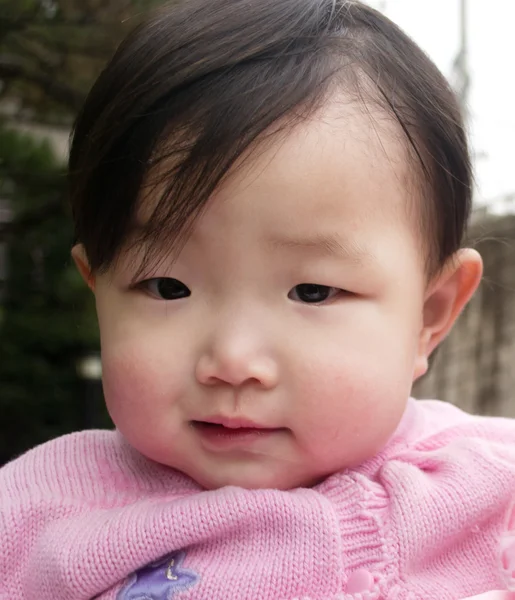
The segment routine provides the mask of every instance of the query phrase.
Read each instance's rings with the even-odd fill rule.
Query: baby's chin
[[[331,473],[326,474],[290,473],[284,472],[284,473],[263,469],[250,468],[239,472],[226,473],[222,472],[217,473],[213,472],[206,474],[195,472],[185,473],[202,487],[207,490],[215,490],[230,486],[251,490],[273,489],[284,491],[300,488],[311,488],[326,479]]]

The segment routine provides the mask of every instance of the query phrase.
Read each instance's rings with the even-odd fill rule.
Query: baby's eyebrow
[[[289,249],[314,252],[322,256],[327,256],[339,258],[357,264],[361,265],[372,262],[377,262],[375,255],[356,241],[351,239],[343,239],[337,234],[316,233],[303,236],[272,236],[267,239],[267,244],[273,249]]]

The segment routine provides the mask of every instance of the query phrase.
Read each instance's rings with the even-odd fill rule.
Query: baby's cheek
[[[172,374],[156,369],[155,364],[145,363],[126,355],[106,358],[104,373],[104,388],[107,407],[112,420],[118,430],[131,445],[144,455],[158,462],[175,466],[175,457],[177,450],[174,446],[179,441],[180,425],[183,420],[178,399],[181,395],[179,388],[173,385],[174,379]]]
[[[299,394],[303,401],[298,403],[297,414],[306,437],[307,445],[316,452],[321,462],[330,462],[338,457],[341,463],[338,467],[353,466],[367,460],[381,449],[396,429],[404,411],[410,389],[403,380],[407,379],[392,370],[388,371],[374,361],[370,363],[357,361],[355,357],[348,356],[337,360],[323,359],[317,364],[313,363],[303,371]]]
[[[165,397],[164,388],[165,383],[162,376],[152,365],[128,353],[120,353],[116,356],[107,354],[103,355],[103,381],[106,404],[112,419],[117,426],[132,421],[137,423],[143,417],[147,420],[151,417],[154,411],[158,412],[160,400]]]

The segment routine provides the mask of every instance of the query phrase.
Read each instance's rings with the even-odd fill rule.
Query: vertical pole
[[[459,82],[457,92],[465,115],[467,114],[468,100],[470,84],[470,80],[468,66],[468,41],[467,4],[467,0],[460,0],[460,48],[456,63],[457,73]]]

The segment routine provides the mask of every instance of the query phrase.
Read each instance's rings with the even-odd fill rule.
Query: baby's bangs
[[[249,67],[234,69],[229,81],[219,77],[213,82],[199,81],[198,92],[193,95],[199,101],[191,102],[180,118],[172,116],[163,127],[163,131],[145,165],[137,200],[131,221],[127,226],[125,238],[141,260],[134,277],[139,278],[162,261],[173,259],[183,246],[194,224],[205,209],[210,198],[228,175],[233,173],[282,132],[287,132],[313,112],[322,101],[328,82],[323,80],[316,65],[311,64],[309,69],[298,69],[295,80],[283,85],[270,71],[275,65],[263,63]],[[173,113],[168,101],[164,107],[157,107],[138,124],[138,131],[145,131],[147,121],[153,127],[153,114]],[[318,72],[317,92],[306,101],[306,88],[312,84],[313,71]],[[206,95],[217,97],[217,102],[207,103],[203,101]],[[137,148],[139,135],[136,131],[131,145]],[[276,88],[283,88],[283,97]]]
[[[77,241],[83,244],[93,272],[108,270],[128,244],[143,250],[142,270],[166,247],[175,254],[216,189],[241,160],[259,147],[259,143],[316,111],[331,92],[355,95],[356,72],[366,72],[379,93],[384,90],[385,110],[396,116],[416,156],[430,160],[426,168],[419,168],[426,176],[427,202],[432,204],[431,210],[421,210],[421,229],[433,256],[431,263],[442,264],[460,245],[471,202],[469,157],[458,104],[444,77],[421,50],[387,18],[361,2],[342,0],[181,0],[164,8],[126,38],[92,89],[77,120],[70,155],[70,194]]]

